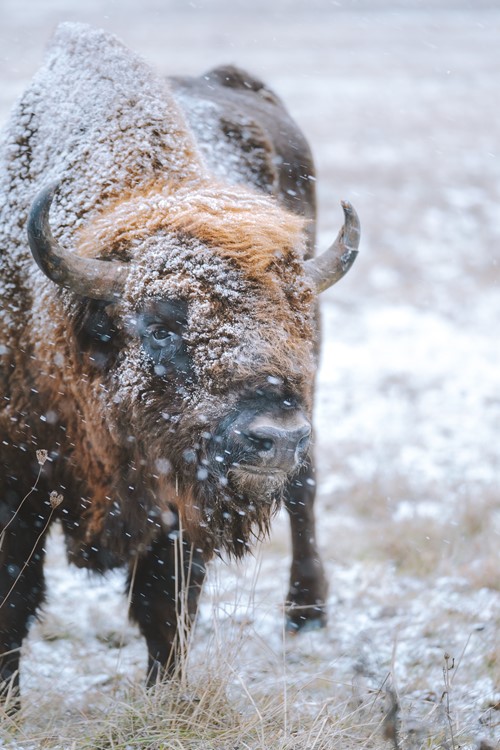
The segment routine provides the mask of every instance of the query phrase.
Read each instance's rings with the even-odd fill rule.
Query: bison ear
[[[78,349],[78,354],[83,362],[84,359],[92,368],[100,371],[107,370],[111,365],[119,350],[118,339],[118,330],[107,311],[107,303],[90,299],[84,299],[74,322],[75,339]]]

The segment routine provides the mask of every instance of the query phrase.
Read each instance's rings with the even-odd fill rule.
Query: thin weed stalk
[[[450,733],[451,746],[453,750],[456,750],[455,737],[454,738],[453,721],[451,716],[450,703],[450,696],[451,686],[450,673],[455,667],[455,660],[448,653],[444,653],[444,657],[443,676],[445,689],[442,695],[442,700],[445,699],[445,711]]]
[[[52,492],[50,496],[50,501],[51,509],[47,520],[36,540],[27,559],[24,563],[21,569],[0,605],[0,609],[5,605],[16,586],[30,562],[35,552],[39,542],[42,539],[50,524],[54,513],[57,507],[59,506],[63,499],[62,495]]]
[[[37,450],[36,453],[39,466],[37,476],[33,485],[27,494],[23,498],[19,504],[13,515],[4,527],[0,535],[0,551],[2,550],[6,531],[16,518],[27,499],[35,492],[45,463],[47,459],[47,450]]]

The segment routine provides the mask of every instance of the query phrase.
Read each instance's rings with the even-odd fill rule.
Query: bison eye
[[[176,336],[169,329],[159,323],[154,325],[149,325],[145,332],[151,337],[156,344],[160,346],[164,346],[168,344],[173,336]]]
[[[164,376],[171,374],[187,373],[189,369],[189,362],[185,343],[181,335],[172,331],[163,323],[158,322],[147,325],[142,334],[142,344],[144,349],[154,363],[154,370],[157,375]]]
[[[186,344],[183,335],[187,327],[187,305],[182,301],[153,300],[138,314],[135,323],[137,332],[141,340],[143,349],[153,362],[155,374],[162,376],[174,376],[187,375],[190,369],[190,363]]]
[[[183,345],[182,336],[178,333],[176,333],[163,323],[159,322],[147,325],[143,333],[143,342],[146,348],[155,351],[168,353],[177,351]]]

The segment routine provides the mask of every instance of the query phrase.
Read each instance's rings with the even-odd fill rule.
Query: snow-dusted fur
[[[235,453],[226,431],[242,406],[258,399],[288,404],[311,417],[314,370],[314,296],[304,277],[303,261],[311,231],[303,217],[311,213],[310,205],[291,213],[280,193],[280,174],[260,130],[255,139],[259,159],[269,151],[268,171],[273,177],[265,189],[238,165],[239,138],[225,173],[214,174],[197,142],[170,86],[111,35],[79,25],[65,24],[57,30],[42,68],[14,110],[0,145],[0,270],[2,302],[0,340],[2,403],[0,414],[2,470],[0,491],[8,506],[0,520],[6,524],[34,482],[38,469],[34,450],[43,448],[50,453],[35,491],[23,505],[4,540],[3,556],[10,555],[20,534],[26,541],[25,559],[43,527],[56,516],[62,519],[71,560],[100,570],[146,557],[176,523],[176,511],[189,540],[206,558],[220,548],[241,555],[252,535],[266,531],[273,508],[285,490],[283,482],[262,481],[233,471],[226,456]],[[123,296],[113,305],[80,298],[54,284],[36,268],[26,240],[26,222],[32,200],[44,185],[57,180],[61,184],[50,214],[53,233],[62,246],[86,256],[126,261],[131,267]],[[173,301],[187,312],[182,324],[183,356],[189,364],[182,374],[158,372],[141,343],[137,320],[159,300]],[[29,611],[35,610],[43,594],[40,551],[35,554]],[[0,627],[14,634],[14,646],[22,640],[26,625],[13,620]],[[47,498],[52,490],[65,498],[54,513]]]

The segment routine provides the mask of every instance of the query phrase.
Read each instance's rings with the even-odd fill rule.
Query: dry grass
[[[15,718],[4,716],[0,731],[0,746],[26,750],[167,750],[352,750],[356,749],[437,750],[478,749],[478,736],[489,742],[499,727],[498,705],[492,701],[483,703],[478,734],[477,715],[471,716],[463,697],[472,674],[466,656],[470,638],[457,656],[437,655],[423,641],[433,638],[440,625],[438,621],[428,623],[429,632],[421,633],[403,685],[397,686],[396,675],[402,672],[408,654],[398,652],[399,646],[388,625],[381,624],[392,644],[390,656],[383,665],[377,663],[379,654],[372,652],[373,643],[367,641],[350,670],[351,678],[346,680],[339,655],[337,664],[323,647],[333,637],[318,633],[319,644],[310,637],[283,639],[283,653],[276,653],[258,634],[250,620],[222,624],[215,620],[209,638],[195,632],[190,639],[188,653],[174,680],[145,691],[140,685],[125,684],[115,677],[102,691],[92,691],[85,710],[72,711],[58,693],[58,684],[38,702],[27,703]],[[500,653],[498,643],[488,651],[488,667],[493,679],[500,678]]]
[[[159,686],[147,692],[138,688],[127,691],[120,700],[104,699],[100,710],[93,709],[78,717],[57,717],[53,712],[52,721],[43,730],[36,727],[41,717],[35,708],[28,708],[15,720],[5,721],[0,736],[7,747],[13,741],[26,750],[37,748],[93,750],[164,750],[171,748],[190,750],[342,750],[390,748],[440,750],[477,747],[475,728],[460,726],[454,715],[453,697],[447,693],[445,683],[440,701],[429,702],[426,713],[418,717],[395,701],[393,690],[381,685],[378,691],[352,692],[350,698],[342,700],[332,690],[332,697],[313,707],[303,701],[308,692],[291,687],[266,696],[254,694],[242,683],[239,696],[222,674],[212,675],[205,673],[201,685],[182,693],[177,682]],[[484,735],[489,734],[487,724],[495,731],[495,706],[484,711]]]
[[[382,690],[362,697],[360,692],[338,685],[325,675],[317,674],[307,679],[294,680],[282,663],[267,664],[267,671],[282,672],[280,680],[265,673],[250,686],[237,672],[234,665],[235,651],[241,647],[241,638],[247,629],[241,628],[238,639],[229,644],[213,641],[205,662],[190,669],[188,680],[182,668],[174,680],[147,690],[136,686],[120,691],[119,698],[101,694],[98,707],[90,708],[80,716],[66,715],[58,709],[55,695],[45,697],[45,705],[27,706],[14,718],[4,717],[0,738],[7,744],[13,740],[22,748],[79,748],[83,750],[157,750],[169,748],[201,748],[205,750],[247,748],[254,750],[279,750],[382,747],[382,729],[384,718],[384,694]],[[311,700],[311,688],[318,685],[331,696],[320,701]]]

